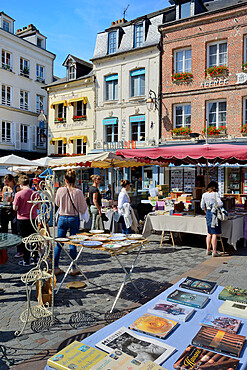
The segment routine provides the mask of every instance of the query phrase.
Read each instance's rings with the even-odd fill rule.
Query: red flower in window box
[[[193,78],[193,74],[190,72],[176,72],[178,73],[173,73],[172,76],[172,80],[173,82],[184,81],[188,81],[192,79]]]

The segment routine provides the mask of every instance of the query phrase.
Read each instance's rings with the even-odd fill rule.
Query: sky
[[[26,0],[24,3],[19,0],[10,0],[6,2],[2,2],[0,9],[15,20],[15,31],[32,23],[47,39],[46,49],[56,54],[56,58],[54,62],[54,75],[60,77],[64,77],[66,73],[65,69],[62,65],[68,54],[74,55],[86,61],[90,61],[93,55],[97,33],[101,32],[110,27],[111,22],[123,18],[123,11],[129,5],[126,14],[125,19],[129,21],[143,15],[165,8],[170,5],[168,0],[158,0],[155,2],[148,0],[85,0],[42,0],[41,2]]]

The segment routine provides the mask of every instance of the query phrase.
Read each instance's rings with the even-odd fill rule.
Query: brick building
[[[202,14],[190,15],[185,18],[166,23],[159,27],[162,37],[162,101],[161,130],[162,144],[171,144],[171,140],[177,139],[176,143],[180,142],[180,136],[175,136],[172,132],[173,128],[188,127],[194,133],[200,133],[199,139],[205,138],[206,127],[215,127],[221,135],[207,135],[210,141],[218,142],[223,141],[231,142],[244,141],[244,136],[241,132],[241,128],[247,123],[247,72],[243,65],[247,60],[247,1],[231,0],[216,0],[200,4],[204,7]],[[196,139],[189,136],[183,136],[180,143],[189,142]],[[195,1],[188,2],[191,10]],[[174,1],[179,5],[182,1]]]

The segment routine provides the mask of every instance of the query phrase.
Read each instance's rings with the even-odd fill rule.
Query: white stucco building
[[[114,150],[118,148],[143,148],[158,147],[160,138],[159,103],[157,99],[157,109],[149,111],[146,104],[151,89],[153,91],[152,95],[158,98],[161,90],[160,61],[160,34],[157,27],[164,23],[164,19],[174,16],[169,8],[151,14],[145,15],[129,22],[124,19],[113,22],[110,28],[98,34],[96,42],[94,54],[92,58],[96,80],[96,87],[95,140],[94,151],[109,150]],[[125,170],[123,176],[133,179],[142,179],[142,188],[147,188],[151,185],[155,185],[158,181],[158,168],[147,167],[138,169],[138,173],[131,170]]]
[[[47,93],[42,87],[53,81],[53,62],[55,58],[54,54],[46,50],[46,37],[39,32],[36,27],[31,24],[27,27],[18,30],[14,34],[14,20],[3,12],[0,12],[0,49],[1,53],[0,74],[1,93],[0,104],[0,155],[7,155],[13,153],[20,155],[27,156],[31,159],[38,158],[46,153],[45,139],[39,135],[39,130],[38,117],[42,109],[47,115]]]

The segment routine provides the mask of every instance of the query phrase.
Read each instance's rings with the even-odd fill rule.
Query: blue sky
[[[127,0],[123,1],[117,0],[68,0],[42,0],[41,2],[26,0],[24,3],[19,0],[10,0],[6,2],[2,2],[0,10],[15,19],[15,31],[32,23],[47,37],[47,49],[57,55],[54,64],[54,74],[60,77],[65,77],[65,68],[61,65],[69,53],[87,61],[92,57],[97,33],[111,26],[111,22],[123,18],[123,11],[130,4],[125,17],[128,21],[140,16],[169,6],[168,0],[159,0],[155,2],[148,0]]]

